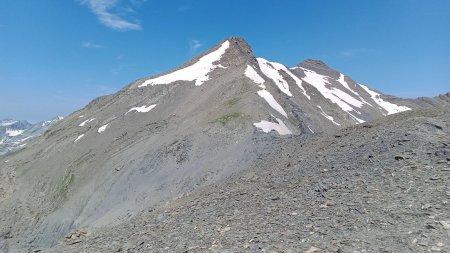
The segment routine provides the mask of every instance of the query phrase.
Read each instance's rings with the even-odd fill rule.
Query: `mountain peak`
[[[240,48],[249,49],[251,51],[250,47],[246,40],[244,38],[240,37],[230,37],[225,39],[224,39],[220,44],[224,42],[224,41],[228,41],[230,42],[230,46],[232,47],[234,46]]]
[[[257,62],[248,43],[242,38],[236,37],[232,37],[222,41],[210,49],[188,61],[176,69],[148,79],[137,86],[140,87],[144,87],[150,85],[166,84],[178,81],[195,81],[195,85],[199,86],[210,79],[210,74],[217,69],[225,69],[229,67],[239,67],[248,65],[249,63],[254,64]]]
[[[192,60],[182,65],[182,67],[184,67],[193,63],[197,61],[204,56],[216,51],[225,45],[226,50],[224,51],[223,56],[228,55],[232,55],[232,57],[240,56],[255,58],[253,55],[252,49],[245,39],[241,37],[229,37],[224,39],[209,49],[193,58]]]
[[[226,54],[230,55],[232,57],[228,60],[231,60],[236,57],[239,58],[245,58],[249,59],[254,60],[256,59],[250,46],[244,38],[240,37],[230,37],[223,40],[210,50],[209,50],[205,53],[207,53],[212,50],[214,50],[222,45],[227,42],[229,43],[229,47],[227,50]]]
[[[338,79],[341,73],[329,67],[327,64],[320,60],[312,59],[307,59],[296,65],[299,67],[314,71],[314,72],[319,73],[323,75],[331,77],[335,79]]]
[[[307,69],[312,68],[326,69],[330,69],[330,68],[327,64],[320,60],[312,59],[306,59],[297,65],[297,66],[307,68]]]

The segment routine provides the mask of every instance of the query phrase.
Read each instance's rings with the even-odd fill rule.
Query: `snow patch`
[[[3,120],[5,121],[1,121],[0,126],[6,127],[4,126],[10,126],[18,122],[19,121],[13,120]]]
[[[266,90],[261,90],[256,93],[261,97],[264,98],[269,105],[278,112],[287,118],[288,118],[287,114],[280,104],[278,103],[272,95],[271,93],[270,93]]]
[[[289,87],[285,79],[279,73],[280,70],[284,71],[287,74],[294,80],[297,85],[302,91],[303,95],[305,95],[310,101],[311,97],[306,93],[306,91],[303,86],[302,81],[287,68],[282,64],[275,62],[269,62],[266,60],[262,58],[257,58],[258,62],[260,66],[263,65],[263,68],[265,68],[265,72],[262,68],[261,69],[265,75],[272,79],[278,86],[277,82],[287,87],[289,92]]]
[[[372,105],[363,99],[360,95],[360,94],[350,88],[349,84],[345,81],[345,76],[341,73],[340,72],[340,76],[338,80],[336,80],[340,83],[348,90],[359,97],[363,103],[368,104],[366,105],[372,106]]]
[[[130,112],[134,111],[138,112],[143,113],[149,112],[151,110],[155,107],[156,107],[157,104],[153,104],[148,106],[135,107],[131,108],[126,114]]]
[[[328,99],[333,103],[337,104],[342,110],[346,112],[354,118],[357,122],[361,123],[366,122],[358,118],[351,114],[352,111],[355,111],[352,106],[359,108],[363,106],[364,102],[361,101],[353,97],[347,93],[335,87],[326,87],[332,84],[327,80],[329,77],[321,75],[311,70],[300,67],[304,72],[305,76],[303,80],[309,83],[316,88],[324,97]]]
[[[84,137],[85,134],[81,134],[81,135],[77,137],[74,141],[74,143],[75,143]]]
[[[222,68],[226,68],[218,64],[219,65],[213,64],[220,60],[222,56],[229,47],[231,43],[227,40],[216,50],[202,57],[195,63],[187,67],[165,75],[155,78],[146,80],[146,81],[137,87],[144,87],[150,85],[152,86],[160,84],[168,84],[177,81],[195,81],[195,85],[199,86],[210,79],[209,77],[209,73],[219,67]]]
[[[311,70],[303,68],[301,69],[304,70],[305,76],[303,80],[309,83],[313,86],[318,89],[321,94],[332,102],[336,104],[343,110],[347,112],[355,110],[350,106],[361,108],[364,103],[356,99],[345,92],[341,90],[334,87],[326,87],[332,84],[327,80],[329,77],[321,75]]]
[[[374,91],[370,90],[367,86],[360,84],[359,84],[371,97],[379,106],[380,107],[386,111],[387,111],[387,115],[398,113],[404,111],[411,110],[411,108],[404,106],[400,106],[396,104],[391,103],[382,99],[380,94]]]
[[[91,122],[95,120],[95,118],[91,118],[91,119],[86,120],[82,122],[79,126],[82,127],[86,126],[84,125]]]
[[[102,126],[98,129],[98,131],[96,132],[100,133],[104,132],[108,126],[110,124],[107,124]]]
[[[361,119],[360,119],[352,114],[351,112],[348,112],[349,115],[359,123],[364,123],[365,121]]]
[[[354,94],[359,96],[359,94],[354,91],[350,88],[348,84],[345,80],[345,76],[341,73],[340,72],[340,76],[338,80],[337,81],[342,84],[345,88]]]
[[[109,124],[107,124],[102,126],[98,129],[98,133],[101,133],[105,131]]]
[[[261,129],[263,132],[268,133],[273,130],[277,131],[280,135],[285,135],[292,134],[292,133],[284,123],[283,121],[277,118],[276,119],[278,123],[271,122],[263,120],[257,123],[254,123],[254,126],[257,128]]]
[[[270,62],[262,58],[257,58],[261,71],[269,78],[273,80],[280,90],[289,96],[292,96],[292,94],[289,90],[289,85],[287,82],[279,72],[281,70],[287,74],[296,82],[297,86],[301,89],[303,94],[310,100],[311,99],[304,88],[301,80],[296,76],[287,68],[283,65],[279,63],[275,62]]]
[[[25,130],[18,130],[10,129],[6,129],[6,136],[13,137],[21,135],[24,131]]]
[[[321,115],[322,115],[329,120],[333,122],[332,123],[338,126],[339,126],[341,125],[333,120],[335,119],[331,116],[330,116],[324,112],[325,111],[321,108],[322,107],[318,105],[317,107],[319,108],[321,112],[320,111]]]
[[[292,94],[289,90],[289,85],[280,74],[278,71],[277,67],[279,67],[277,63],[268,62],[268,61],[262,58],[257,58],[258,63],[263,74],[267,76],[269,78],[274,81],[274,82],[280,90],[284,93],[289,96],[292,96]]]
[[[249,65],[247,65],[247,67],[245,71],[245,75],[254,82],[261,88],[265,89],[266,88],[264,84],[262,84],[266,81],[254,70],[254,68]]]

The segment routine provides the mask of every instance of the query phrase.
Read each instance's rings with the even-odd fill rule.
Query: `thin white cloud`
[[[95,14],[100,22],[104,25],[112,29],[120,31],[137,30],[141,30],[142,28],[138,21],[135,20],[131,21],[129,15],[135,13],[133,6],[139,7],[143,3],[147,0],[129,0],[125,1],[121,0],[76,0],[84,5],[88,6],[91,11]]]
[[[193,54],[201,47],[204,45],[198,40],[194,40],[196,39],[192,40],[191,40],[189,44],[190,49],[190,53]]]
[[[98,49],[102,48],[102,46],[98,44],[90,42],[85,42],[81,44],[82,47],[87,48]]]

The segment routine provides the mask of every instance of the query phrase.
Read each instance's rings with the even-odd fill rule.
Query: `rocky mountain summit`
[[[449,104],[448,95],[435,98],[405,99],[385,95],[360,83],[316,60],[307,60],[292,68],[254,56],[250,47],[242,38],[229,38],[174,70],[155,76],[137,80],[115,94],[97,98],[84,108],[59,121],[46,132],[19,151],[0,157],[0,239],[0,250],[15,252],[49,249],[59,245],[55,250],[63,252],[68,245],[84,245],[84,251],[105,251],[118,250],[172,252],[171,246],[145,240],[138,248],[121,239],[112,245],[107,241],[109,229],[117,229],[134,240],[135,236],[125,224],[142,225],[130,222],[150,211],[188,201],[190,195],[201,196],[212,187],[222,191],[213,194],[223,196],[205,203],[216,203],[231,197],[237,189],[222,187],[257,168],[265,168],[264,173],[271,173],[273,180],[281,183],[289,174],[278,174],[275,170],[303,169],[300,158],[305,159],[311,174],[321,164],[328,163],[329,158],[306,159],[313,153],[307,153],[302,146],[307,140],[330,134],[347,127],[365,130],[371,121],[390,115],[384,124],[390,124],[391,114],[414,115],[417,108],[428,108],[441,118]],[[233,217],[230,212],[250,218],[249,207],[263,211],[284,196],[262,196],[254,206],[243,207],[225,201],[222,218]],[[188,225],[190,221],[178,216],[182,224],[155,223],[153,229],[158,232],[159,225],[170,238],[165,242],[174,242],[190,236],[175,233],[175,227]],[[221,226],[203,227],[213,221],[195,221],[192,217],[192,223],[203,235],[213,228],[227,233],[227,221],[221,219]],[[210,241],[193,241],[199,245],[188,245],[188,240],[172,251],[187,250],[191,247],[204,247]],[[216,245],[212,249],[194,248],[193,252],[217,249],[240,251],[232,247]],[[265,218],[259,214],[245,223],[258,229],[257,221]],[[318,179],[318,174],[310,178],[304,177],[297,189],[304,189],[306,183]],[[99,234],[104,241],[95,241],[89,233],[99,230]],[[438,123],[442,131],[437,134],[446,137],[446,123]],[[257,196],[258,191],[249,191],[241,196],[249,198]],[[181,204],[179,208],[194,211],[193,205]],[[168,216],[160,212],[156,220],[164,221]],[[355,163],[359,161],[357,156],[348,155]],[[257,239],[250,238],[250,249]],[[325,195],[322,183],[318,191]],[[310,196],[305,196],[304,201],[311,201]],[[381,176],[366,179],[380,180]],[[251,183],[247,187],[261,187]],[[295,191],[295,184],[287,184]],[[366,145],[355,140],[355,145]],[[99,243],[97,249],[90,243]],[[336,151],[341,149],[334,144]],[[344,180],[345,176],[335,177]]]

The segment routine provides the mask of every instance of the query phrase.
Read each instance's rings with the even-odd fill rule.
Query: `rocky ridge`
[[[61,242],[54,252],[254,252],[446,252],[450,250],[450,204],[450,110],[431,110],[406,112],[345,129],[306,141],[297,137],[276,139],[282,148],[276,152],[269,154],[253,167],[213,185],[200,188],[188,195],[183,195],[162,206],[145,210],[127,223],[91,231],[88,236],[78,241]]]

